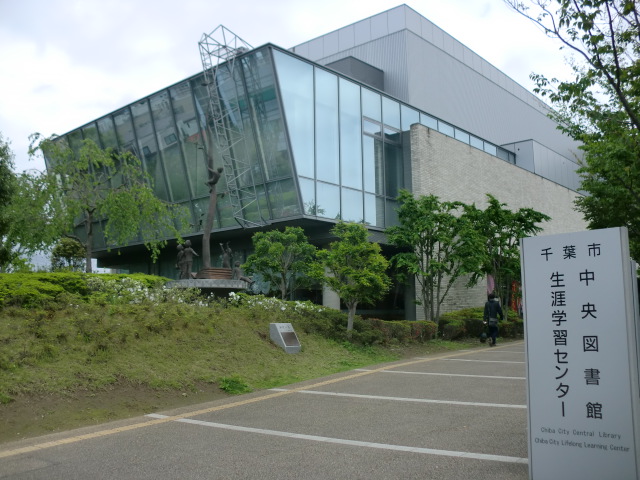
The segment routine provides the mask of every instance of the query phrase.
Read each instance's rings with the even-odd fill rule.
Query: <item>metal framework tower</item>
[[[241,147],[245,141],[245,135],[239,99],[240,93],[244,91],[242,80],[242,64],[239,55],[253,48],[250,45],[220,24],[211,34],[204,34],[199,42],[199,46],[205,81],[209,99],[209,111],[207,116],[208,128],[212,128],[221,158],[233,215],[236,221],[244,228],[261,226],[267,223],[262,217],[258,203],[258,199],[250,159],[243,157]],[[250,210],[257,212],[261,220],[255,221],[247,220],[246,212]],[[213,146],[209,144],[209,154],[211,159]],[[234,94],[224,96],[224,92],[230,91]],[[209,163],[208,168],[213,171],[213,165]]]

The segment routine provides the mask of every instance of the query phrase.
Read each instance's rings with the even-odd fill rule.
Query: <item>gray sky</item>
[[[287,48],[399,5],[402,0],[127,0],[0,0],[0,131],[11,143],[17,170],[43,167],[42,161],[27,161],[28,136],[37,131],[46,136],[65,133],[118,108],[196,73],[201,69],[198,43],[203,33],[209,33],[221,24],[255,47],[269,42]],[[532,83],[528,77],[531,72],[542,73],[549,77],[566,77],[567,68],[558,44],[546,38],[540,30],[503,4],[503,0],[406,0],[406,4],[427,18],[531,91]]]

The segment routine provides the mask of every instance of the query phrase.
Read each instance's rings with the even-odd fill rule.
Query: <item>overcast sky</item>
[[[65,133],[118,108],[196,73],[201,69],[198,43],[203,33],[209,33],[222,24],[255,48],[268,42],[288,48],[399,5],[400,0],[62,0],[0,0],[0,131],[10,142],[15,155],[16,169],[43,168],[42,161],[28,162],[28,135],[37,131],[46,136]],[[533,86],[528,77],[533,72],[558,77],[566,75],[567,68],[558,44],[546,38],[540,30],[503,4],[503,0],[407,0],[406,4],[450,34],[529,90]]]

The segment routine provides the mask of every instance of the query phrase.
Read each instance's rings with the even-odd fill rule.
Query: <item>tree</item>
[[[310,244],[301,227],[286,227],[284,231],[275,230],[255,233],[252,238],[254,253],[249,256],[243,267],[248,273],[259,273],[265,280],[269,281],[273,289],[279,291],[283,300],[301,286],[307,285],[310,280],[309,274],[315,260],[316,247]]]
[[[0,270],[4,269],[11,259],[12,255],[12,251],[11,244],[8,240],[8,234],[10,230],[11,224],[10,218],[8,214],[8,206],[15,192],[15,175],[13,171],[14,166],[13,161],[14,156],[9,144],[0,133],[0,239],[2,242],[0,245]]]
[[[168,237],[176,237],[180,240],[180,233],[186,226],[186,211],[182,208],[162,201],[154,195],[150,179],[145,173],[139,159],[129,152],[117,152],[112,149],[101,149],[90,139],[84,140],[77,153],[62,142],[52,138],[42,140],[37,133],[33,138],[31,152],[42,151],[48,162],[48,174],[43,176],[47,197],[43,207],[55,209],[50,213],[59,220],[60,235],[73,235],[76,228],[80,227],[84,236],[83,241],[86,251],[86,271],[91,272],[91,265],[94,225],[98,222],[104,222],[103,231],[107,245],[123,245],[140,238],[150,252],[153,262],[157,259],[161,248],[166,245]]]
[[[508,306],[512,282],[520,279],[520,259],[519,242],[521,238],[534,235],[542,230],[538,223],[550,220],[549,216],[530,208],[522,208],[516,211],[510,210],[494,196],[487,194],[488,204],[485,210],[479,210],[473,205],[466,207],[468,217],[474,224],[476,229],[482,237],[484,242],[482,267],[478,273],[472,275],[471,283],[475,283],[486,275],[490,275],[495,284],[494,290],[504,306]],[[507,308],[505,308],[505,318],[507,318]]]
[[[588,195],[576,201],[577,208],[584,214],[590,228],[625,226],[629,229],[631,253],[634,258],[640,258],[640,127],[640,10],[633,0],[533,0],[529,1],[505,0],[508,5],[542,28],[548,36],[558,40],[562,48],[572,53],[573,80],[566,81],[550,80],[538,73],[531,76],[537,84],[536,92],[550,99],[556,109],[550,116],[559,123],[559,128],[583,145],[584,159],[579,171],[582,182],[581,187]]]
[[[54,247],[51,254],[51,262],[52,270],[61,270],[80,271],[84,270],[86,257],[85,247],[82,243],[75,239],[66,237],[62,237]]]
[[[410,192],[402,190],[398,199],[400,204],[398,211],[400,225],[388,228],[386,232],[389,242],[405,251],[394,255],[392,262],[400,269],[415,277],[420,286],[421,300],[426,320],[438,322],[441,306],[455,281],[463,275],[477,272],[482,262],[482,238],[464,211],[462,202],[441,202],[437,197],[432,195],[415,198]]]
[[[320,265],[326,270],[326,274],[321,275],[321,280],[337,293],[347,307],[348,311],[347,333],[350,337],[352,331],[356,308],[359,303],[371,303],[382,297],[388,290],[390,286],[390,280],[386,272],[389,264],[382,254],[380,246],[376,243],[368,242],[368,230],[362,224],[340,222],[334,226],[331,231],[339,240],[331,243],[328,249],[319,251]]]

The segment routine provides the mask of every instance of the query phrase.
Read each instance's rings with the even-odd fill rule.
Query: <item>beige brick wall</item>
[[[566,233],[585,230],[587,225],[580,213],[574,210],[574,201],[579,194],[548,180],[419,124],[411,126],[411,148],[412,190],[416,196],[433,194],[446,201],[461,201],[469,204],[473,203],[482,210],[487,207],[486,194],[490,193],[512,210],[528,207],[547,214],[552,219],[542,224],[544,234]],[[471,289],[464,288],[465,281],[458,281],[443,304],[441,312],[481,305],[486,301],[486,283]],[[418,319],[424,319],[422,306],[418,306],[416,312]]]

